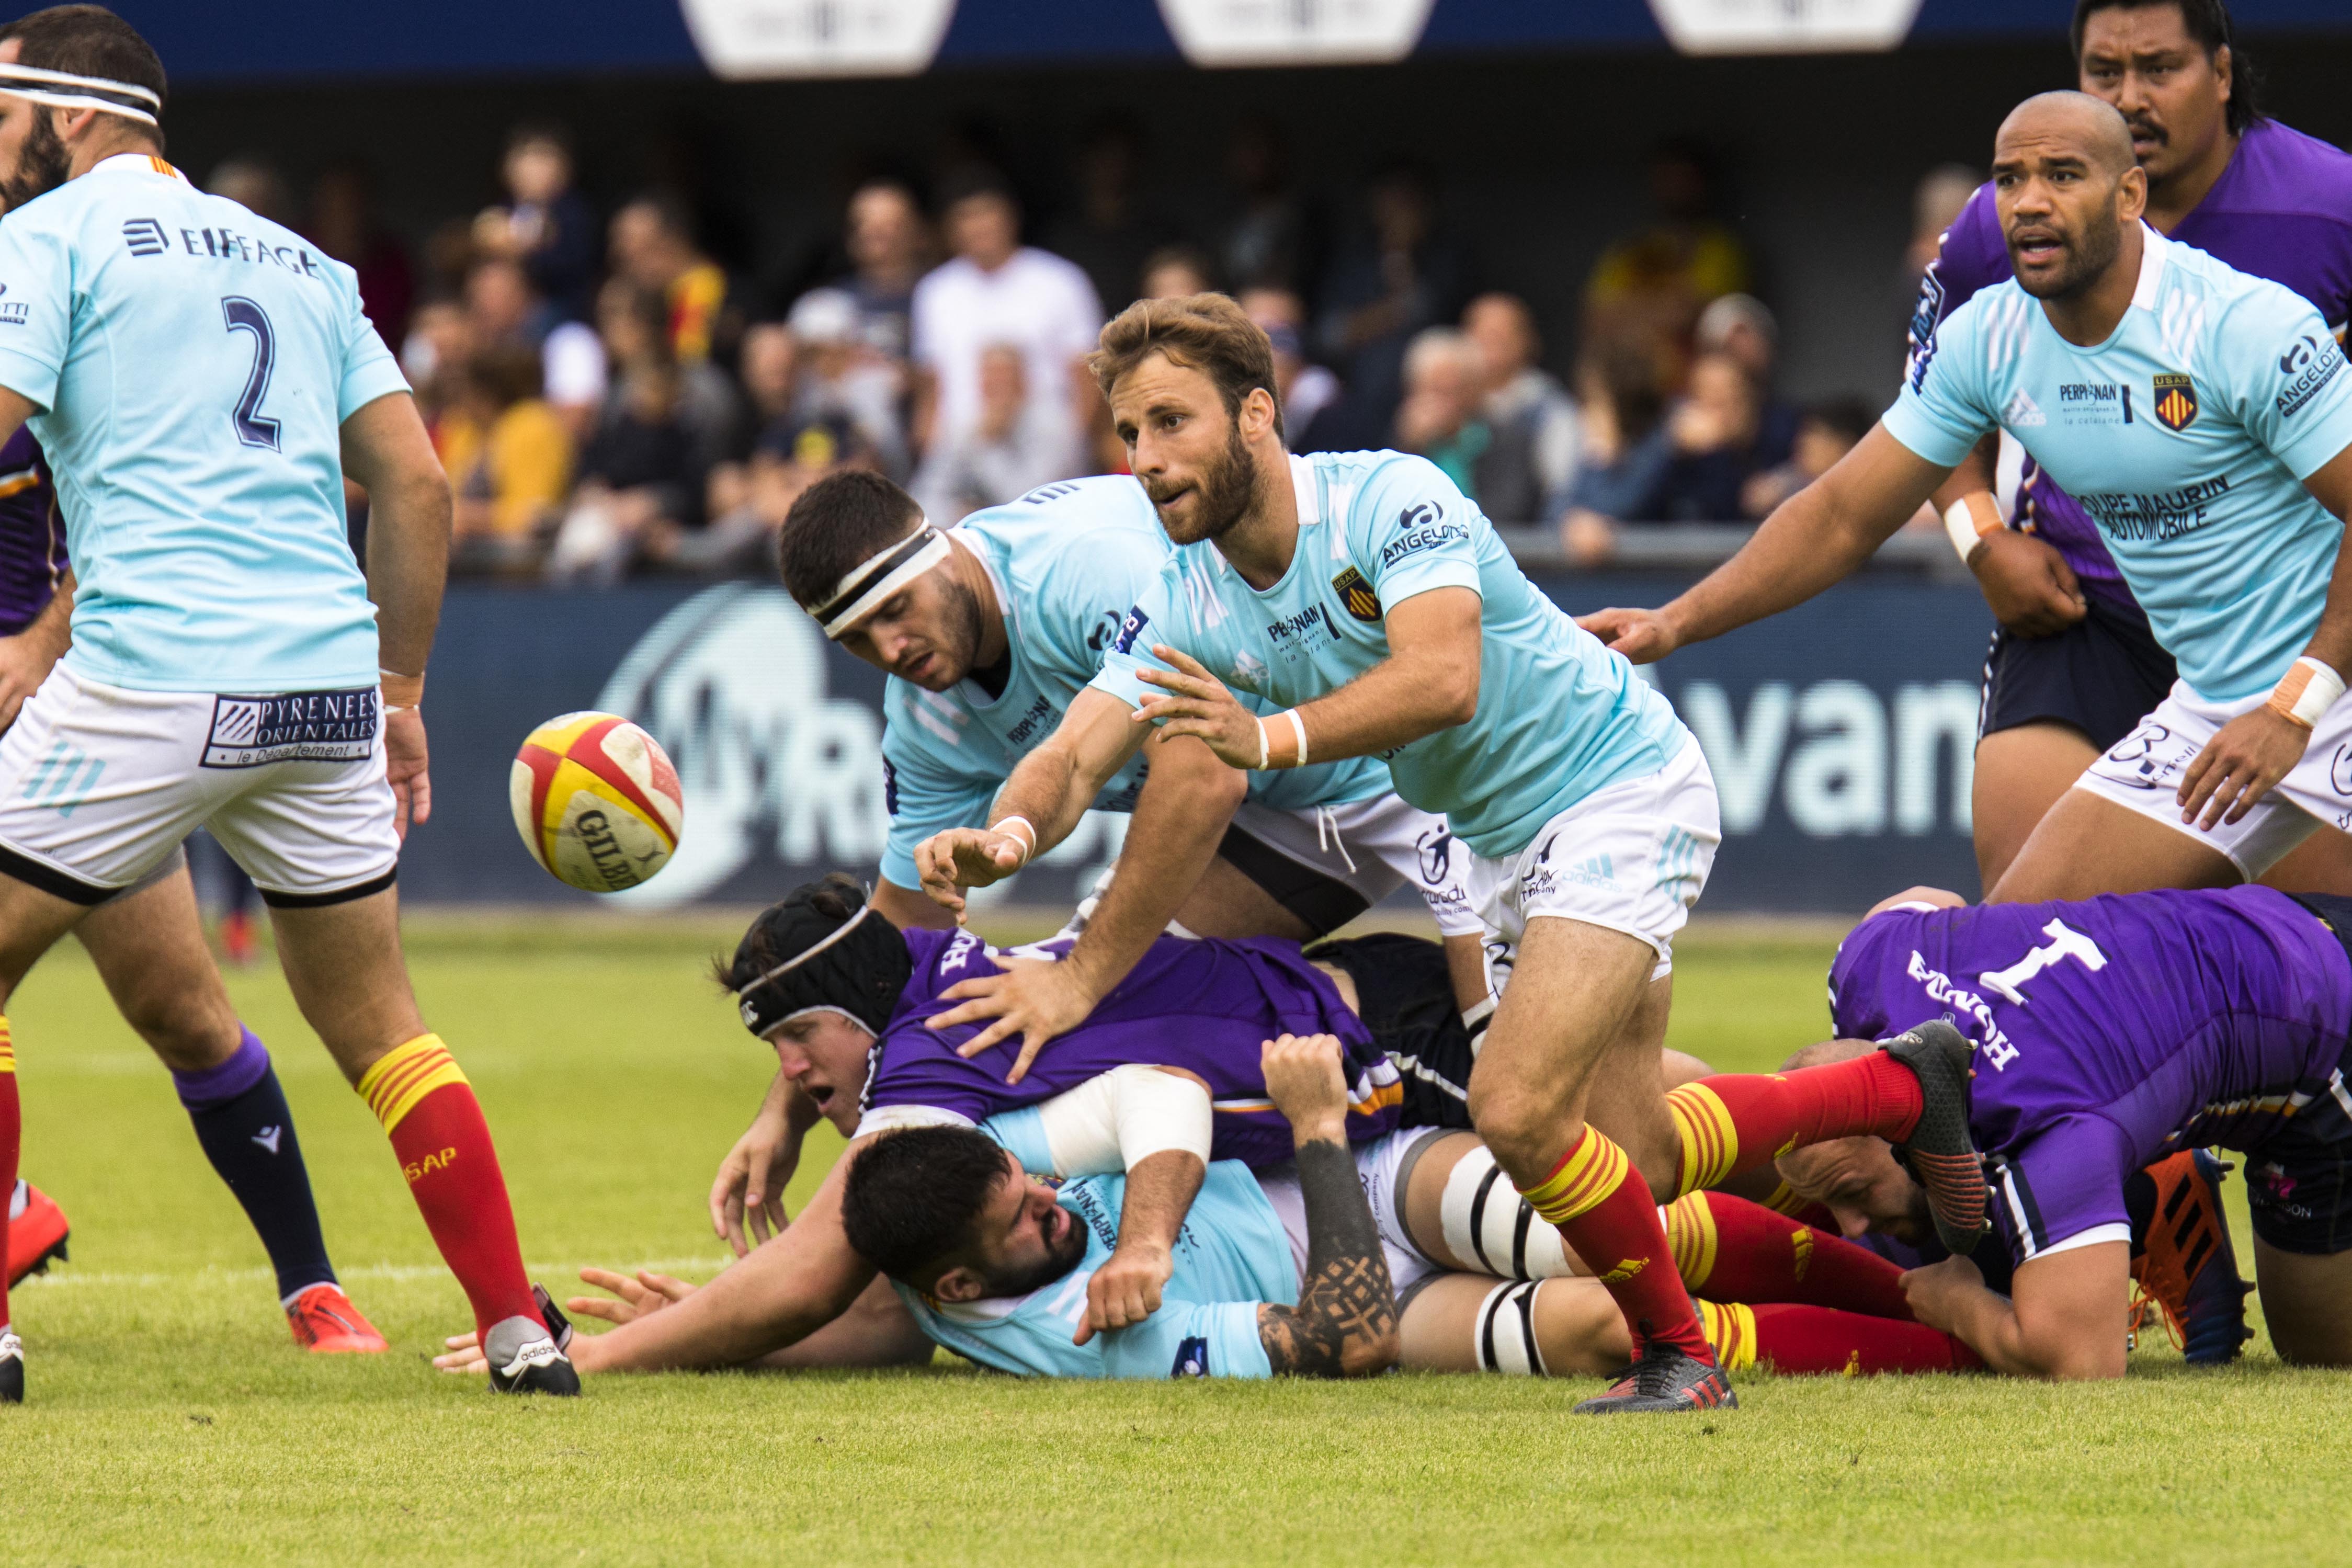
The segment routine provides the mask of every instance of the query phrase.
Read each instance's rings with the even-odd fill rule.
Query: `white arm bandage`
[[[1129,1064],[1100,1075],[1037,1106],[1040,1125],[1056,1175],[1070,1176],[1121,1173],[1153,1154],[1171,1151],[1188,1152],[1206,1163],[1212,1139],[1213,1116],[1209,1093],[1194,1080],[1150,1067]]]

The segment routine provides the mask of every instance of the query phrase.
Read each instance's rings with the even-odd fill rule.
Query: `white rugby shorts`
[[[0,741],[0,871],[69,901],[91,906],[139,882],[169,859],[194,828],[205,826],[270,903],[282,907],[327,904],[366,896],[394,884],[399,848],[375,688],[272,695],[224,695],[135,690],[98,683],[59,666],[31,698]]]
[[[2232,719],[2263,706],[2269,693],[2222,704],[2201,698],[2183,681],[2177,681],[2166,697],[2128,736],[2092,763],[2072,786],[2111,801],[2197,839],[2227,857],[2249,882],[2257,879],[2323,825],[2352,831],[2352,701],[2340,701],[2320,719],[2296,767],[2238,822],[2217,824],[2210,832],[2183,822],[2177,795],[2180,780],[2202,748]]]
[[[1601,788],[1550,819],[1517,856],[1507,858],[1474,856],[1464,877],[1474,906],[1484,923],[1489,983],[1496,996],[1504,992],[1528,921],[1545,916],[1566,919],[1623,932],[1652,946],[1657,956],[1653,979],[1672,972],[1671,942],[1704,887],[1721,840],[1719,808],[1713,779],[1700,747],[1691,739],[1661,771]]]
[[[1462,877],[1472,858],[1467,847],[1454,838],[1443,817],[1411,805],[1392,793],[1358,802],[1292,811],[1245,802],[1236,811],[1218,853],[1302,921],[1318,939],[1337,930],[1402,886],[1411,885],[1420,893],[1444,935],[1475,935],[1483,929]],[[1059,935],[1069,938],[1082,932],[1118,870],[1116,862],[1098,878]],[[1191,935],[1171,921],[1171,934]]]

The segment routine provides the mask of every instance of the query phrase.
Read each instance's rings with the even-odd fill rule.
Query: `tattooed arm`
[[[1298,1038],[1286,1035],[1264,1046],[1264,1074],[1269,1096],[1291,1122],[1308,1231],[1308,1257],[1297,1307],[1261,1306],[1259,1333],[1275,1373],[1317,1376],[1368,1376],[1388,1369],[1400,1353],[1396,1307],[1383,1251],[1345,1133],[1346,1092],[1338,1041],[1328,1035]]]

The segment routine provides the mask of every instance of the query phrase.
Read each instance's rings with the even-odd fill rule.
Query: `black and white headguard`
[[[944,533],[922,521],[908,538],[874,554],[844,574],[829,596],[803,606],[819,624],[828,639],[836,640],[864,617],[919,576],[948,560],[951,548]]]
[[[913,973],[912,956],[900,931],[844,878],[803,885],[761,914],[741,946],[778,956],[772,966],[735,992],[744,1026],[763,1040],[794,1019],[812,1013],[831,1012],[845,1016],[878,1037]],[[860,901],[845,920],[817,906],[820,893],[830,902],[855,897]]]

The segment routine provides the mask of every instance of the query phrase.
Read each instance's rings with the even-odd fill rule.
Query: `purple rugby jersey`
[[[1976,1047],[1970,1127],[1992,1167],[1996,1211],[2017,1261],[2103,1226],[2127,1235],[2124,1184],[2132,1173],[2184,1146],[2254,1147],[2313,1100],[2342,1092],[2338,1072],[2352,1016],[2352,962],[2337,935],[2288,897],[2257,885],[2221,890],[2161,891],[2066,902],[1890,910],[1864,922],[1845,939],[1830,973],[1832,1022],[1840,1037],[1877,1039],[1948,1016]]]
[[[2341,339],[2352,316],[2352,154],[2265,118],[2250,125],[2228,165],[2202,202],[2179,222],[2168,237],[2205,251],[2240,271],[2280,283],[2308,300]],[[1931,338],[1936,326],[1980,289],[2011,279],[2013,271],[2001,233],[1991,184],[1980,187],[1942,238],[1938,258],[1927,269],[1908,338],[1914,354]],[[2024,521],[2063,554],[2084,586],[2118,608],[2138,608],[2086,511],[2029,459],[2019,496]]]
[[[44,458],[29,430],[21,427],[0,448],[0,636],[15,636],[31,624],[48,605],[68,565],[64,527]]]
[[[865,1131],[889,1124],[908,1110],[947,1111],[975,1123],[999,1112],[1039,1103],[1120,1065],[1138,1064],[1184,1068],[1207,1082],[1215,1109],[1212,1156],[1266,1166],[1296,1157],[1289,1126],[1266,1100],[1261,1068],[1262,1044],[1278,1034],[1331,1033],[1346,1047],[1350,1088],[1349,1139],[1361,1142],[1396,1130],[1402,1099],[1401,1077],[1331,983],[1291,944],[1267,940],[1200,942],[1162,936],[1080,1026],[1047,1044],[1021,1084],[1003,1081],[1021,1044],[1018,1035],[967,1061],[955,1049],[985,1026],[975,1023],[934,1032],[925,1021],[958,1005],[939,994],[960,982],[1002,973],[999,958],[1065,958],[1073,942],[1059,941],[1007,950],[992,949],[969,931],[912,929],[906,931],[915,970],[877,1047],[862,1105]]]

